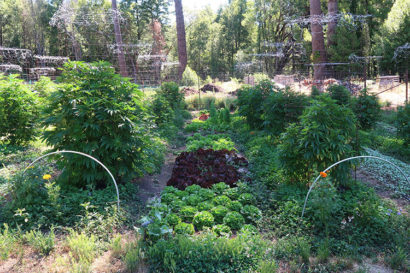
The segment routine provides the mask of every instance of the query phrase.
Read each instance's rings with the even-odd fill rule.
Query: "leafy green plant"
[[[154,117],[154,122],[159,126],[170,123],[173,120],[174,116],[174,112],[166,98],[162,95],[156,94],[153,99],[150,106],[150,110]]]
[[[37,98],[26,85],[23,80],[18,79],[16,75],[4,76],[0,75],[0,140],[8,142],[12,144],[23,144],[35,138],[37,134],[36,127],[39,111],[38,102]]]
[[[231,233],[232,233],[230,227],[226,225],[222,224],[220,224],[212,227],[212,231],[219,236],[225,236],[230,237]]]
[[[350,94],[349,90],[345,87],[341,85],[330,85],[327,90],[329,93],[331,98],[335,100],[339,105],[348,105],[350,102]]]
[[[262,212],[256,207],[252,205],[245,205],[242,209],[242,214],[248,222],[252,222],[255,223],[262,219]]]
[[[187,206],[181,208],[180,213],[181,216],[184,221],[192,221],[195,215],[198,211],[195,207]]]
[[[193,194],[189,195],[189,196],[185,198],[186,203],[191,206],[195,206],[194,207],[198,205],[202,200],[202,199],[199,195],[195,194]]]
[[[363,89],[357,98],[353,103],[353,109],[361,128],[364,129],[369,129],[373,127],[380,116],[381,112],[380,106],[378,102],[377,97],[368,93],[367,89]]]
[[[55,239],[54,229],[52,228],[49,233],[50,234],[43,234],[41,231],[37,230],[32,230],[28,232],[23,235],[24,240],[31,246],[33,247],[35,251],[43,255],[47,256],[54,249]]]
[[[172,227],[177,225],[177,224],[181,223],[181,221],[180,217],[177,216],[179,215],[174,214],[170,213],[172,214],[168,214],[165,218],[165,219],[168,224],[168,225]]]
[[[4,222],[3,226],[0,231],[0,259],[3,260],[7,260],[10,255],[15,249],[17,242],[17,240],[14,233],[10,231],[9,226],[5,223]]]
[[[81,234],[74,231],[71,231],[69,236],[67,237],[66,242],[67,245],[70,250],[69,255],[71,259],[71,263],[81,267],[85,269],[90,267],[97,253],[97,244],[96,239],[93,235],[89,236],[85,234],[81,233]]]
[[[240,228],[244,225],[245,221],[244,217],[239,213],[234,211],[235,212],[228,212],[224,218],[223,220],[224,224],[228,226],[233,230],[240,230]]]
[[[271,92],[266,99],[263,104],[263,112],[262,116],[264,128],[274,135],[279,135],[290,123],[297,122],[299,117],[303,112],[308,103],[307,97],[305,95],[294,92],[288,89],[280,90],[276,92]]]
[[[321,93],[319,89],[315,86],[312,86],[310,97],[311,95],[311,98],[314,98],[320,95]]]
[[[278,154],[281,166],[291,181],[298,181],[306,183],[319,171],[323,170],[332,164],[342,159],[354,155],[355,117],[349,108],[336,104],[327,94],[323,94],[313,101],[311,106],[307,107],[300,119],[300,125],[291,124],[281,136]],[[331,176],[338,183],[343,184],[347,184],[348,171],[350,166],[347,162],[332,169]]]
[[[158,91],[159,95],[164,97],[168,102],[172,109],[176,109],[181,108],[181,104],[182,104],[184,99],[184,95],[179,91],[179,85],[174,82],[164,82],[161,86],[161,87]]]
[[[228,206],[231,201],[230,198],[225,195],[222,195],[215,197],[212,201],[215,205],[219,205]]]
[[[219,195],[223,194],[226,190],[230,189],[229,185],[225,184],[227,183],[221,182],[219,183],[215,183],[217,184],[212,185],[212,191],[216,192],[214,193],[218,195]]]
[[[229,209],[221,205],[219,205],[217,206],[212,208],[210,211],[214,217],[216,223],[222,223],[223,221],[223,219],[229,211]]]
[[[146,110],[142,103],[143,93],[137,89],[136,85],[116,74],[110,64],[102,62],[89,64],[78,62],[70,62],[65,64],[64,70],[60,80],[63,84],[50,97],[50,103],[45,109],[46,117],[41,124],[48,129],[42,134],[48,145],[52,146],[57,150],[73,150],[90,154],[103,162],[115,176],[123,181],[136,175],[141,175],[145,172],[153,172],[162,162],[161,144],[150,129],[149,123],[146,119]],[[84,187],[88,184],[106,186],[110,181],[106,171],[88,158],[75,155],[67,155],[58,160],[64,167],[61,180],[76,186]]]
[[[141,244],[137,241],[138,242],[133,242],[126,246],[126,253],[124,257],[124,261],[127,269],[130,272],[137,272],[138,269],[143,265],[144,255]]]
[[[226,205],[228,209],[233,211],[240,212],[241,212],[241,211],[243,207],[242,203],[239,201],[235,200],[231,202]]]
[[[211,210],[214,206],[211,202],[207,201],[203,202],[200,202],[197,206],[198,211],[206,211]]]
[[[33,92],[37,93],[39,97],[44,97],[42,98],[48,97],[51,93],[55,91],[57,87],[57,84],[52,81],[49,77],[41,76],[37,82],[36,81],[32,87]]]
[[[199,78],[196,72],[193,70],[188,66],[185,69],[185,70],[182,75],[182,79],[180,83],[183,86],[195,86],[198,84],[198,80]]]
[[[191,235],[195,233],[194,225],[193,224],[183,223],[184,222],[177,224],[174,229],[174,230],[176,234]]]
[[[242,233],[248,234],[252,234],[254,235],[259,233],[258,229],[253,225],[249,224],[246,224],[242,226],[239,232]]]
[[[201,134],[197,133],[187,139],[187,145],[186,150],[189,151],[193,151],[197,150],[201,148],[204,149],[223,150],[225,149],[230,151],[235,150],[236,150],[234,142],[232,141],[228,135],[220,134],[211,135],[203,136]]]
[[[254,195],[250,193],[244,193],[240,195],[238,199],[243,205],[249,205],[254,203],[256,199]]]
[[[195,227],[199,230],[201,230],[205,227],[212,227],[212,226],[214,222],[214,218],[213,216],[210,212],[206,211],[204,211],[196,213],[193,219],[193,223]]]
[[[398,248],[391,252],[386,258],[386,260],[392,269],[399,270],[406,270],[406,266],[408,257],[409,256],[403,248],[399,247]]]

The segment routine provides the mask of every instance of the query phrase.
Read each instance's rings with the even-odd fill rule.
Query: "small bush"
[[[189,235],[193,235],[195,232],[194,225],[192,224],[184,223],[180,223],[175,226],[174,230],[176,234]]]
[[[173,120],[174,116],[174,112],[166,98],[163,96],[156,94],[154,97],[150,106],[150,110],[154,117],[154,122],[159,126],[170,123]]]
[[[48,145],[52,146],[57,150],[73,150],[89,154],[104,162],[116,178],[123,178],[119,181],[124,181],[136,175],[155,171],[162,162],[162,145],[150,129],[151,125],[146,120],[146,110],[142,103],[143,93],[137,89],[137,85],[115,73],[110,64],[102,62],[88,64],[80,62],[70,62],[65,64],[63,73],[60,80],[63,84],[59,89],[50,96],[50,104],[44,109],[46,117],[42,123],[43,127],[48,129],[42,134]],[[103,187],[112,182],[104,169],[88,158],[76,155],[66,155],[57,161],[64,167],[60,180],[75,186],[84,187],[89,183]]]
[[[36,81],[32,87],[33,92],[37,93],[39,97],[47,97],[53,92],[57,89],[57,84],[54,83],[49,77],[41,76],[39,80],[37,82]]]
[[[314,98],[320,95],[321,93],[319,89],[315,86],[313,86],[311,90],[311,95],[310,93],[311,98]]]
[[[369,129],[373,127],[379,118],[381,113],[381,109],[376,96],[374,95],[370,95],[366,89],[363,89],[360,93],[356,100],[353,103],[353,109],[361,128],[364,129]]]
[[[210,212],[206,211],[204,211],[196,213],[193,219],[193,223],[195,227],[199,230],[202,230],[204,226],[205,227],[212,227],[212,226],[214,222],[214,218],[212,214]]]
[[[164,97],[168,102],[172,109],[176,109],[181,108],[181,105],[184,100],[184,95],[179,90],[179,85],[174,82],[164,82],[161,86],[160,90],[157,91],[159,95]]]
[[[224,224],[228,226],[233,230],[240,230],[243,225],[244,225],[245,221],[244,217],[239,213],[237,212],[228,212],[226,216],[225,216],[223,220]]]
[[[241,211],[243,207],[242,203],[239,201],[236,200],[231,202],[226,205],[228,209],[233,211],[240,212],[241,212]]]
[[[187,66],[184,72],[183,71],[182,79],[180,84],[183,86],[197,86],[199,77],[198,77],[197,73],[188,66]]]
[[[6,77],[0,74],[0,140],[8,142],[12,144],[23,144],[35,138],[37,133],[36,130],[36,126],[39,110],[37,98],[26,85],[23,80],[18,79],[16,75],[10,75]]]
[[[180,216],[179,218],[176,214],[170,213],[172,214],[168,214],[165,218],[165,219],[169,226],[173,227],[179,224],[180,222],[181,224],[181,221]]]
[[[330,85],[327,90],[329,93],[331,98],[335,100],[339,105],[348,105],[350,102],[350,94],[349,90],[345,87],[341,85]]]
[[[67,238],[67,245],[70,250],[70,255],[74,260],[77,263],[86,267],[91,265],[97,253],[97,246],[95,237],[93,235],[89,236],[71,231],[70,235]]]

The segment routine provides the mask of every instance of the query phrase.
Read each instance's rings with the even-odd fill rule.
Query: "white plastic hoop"
[[[118,210],[120,207],[120,203],[119,192],[117,184],[115,179],[114,178],[114,177],[107,167],[97,159],[87,154],[80,152],[75,151],[71,151],[67,150],[68,151],[63,150],[65,151],[58,151],[49,153],[39,157],[29,164],[23,172],[24,172],[28,169],[35,163],[40,160],[50,155],[56,154],[60,154],[67,153],[81,155],[89,158],[93,160],[103,167],[108,173],[110,176],[115,186],[117,198],[117,204]]]
[[[357,156],[355,157],[351,157],[340,161],[335,163],[323,171],[324,172],[326,172],[332,168],[344,162],[356,159],[362,158],[366,158],[377,159],[388,163],[392,165],[402,173],[408,184],[409,184],[409,181],[407,176],[406,175],[403,170],[401,170],[398,166],[387,160],[379,157],[371,156]],[[310,187],[308,192],[306,196],[302,212],[302,218],[303,218],[307,202],[309,196],[314,186],[318,180],[321,176],[320,174],[315,180]]]

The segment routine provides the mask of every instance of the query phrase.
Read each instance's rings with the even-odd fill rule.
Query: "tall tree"
[[[175,0],[176,24],[177,31],[178,51],[178,56],[180,65],[179,66],[179,79],[182,79],[182,75],[185,70],[187,63],[187,59],[186,38],[185,27],[183,11],[181,0]]]
[[[324,78],[325,67],[324,63],[326,62],[326,54],[324,42],[323,28],[321,24],[320,20],[314,20],[322,16],[321,5],[320,0],[310,0],[310,15],[312,19],[311,25],[312,41],[312,49],[314,68],[314,84],[321,88],[321,84]]]
[[[120,70],[120,74],[125,77],[128,76],[124,53],[122,43],[122,39],[119,21],[118,16],[118,12],[116,0],[112,0],[113,19],[115,36],[116,43],[117,47],[118,61]]]
[[[328,47],[332,45],[333,44],[334,36],[336,31],[337,23],[337,17],[334,17],[337,15],[338,11],[338,0],[328,0],[328,15],[332,17],[332,18],[328,25],[327,34],[327,45]]]

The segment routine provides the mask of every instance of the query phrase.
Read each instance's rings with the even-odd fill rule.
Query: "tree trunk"
[[[327,45],[328,47],[335,43],[334,42],[333,39],[336,31],[337,23],[337,18],[332,19],[328,24],[327,37]],[[328,0],[328,14],[329,16],[333,16],[337,15],[338,11],[338,1],[336,0]]]
[[[120,74],[124,77],[128,76],[125,58],[122,45],[122,38],[121,34],[119,21],[118,16],[118,12],[116,0],[112,0],[113,19],[115,36],[117,47],[118,61],[120,70]]]
[[[183,9],[181,1],[182,0],[175,0],[176,23],[177,31],[178,50],[179,64],[180,62],[179,69],[179,77],[180,81],[182,79],[182,75],[185,70],[187,63],[186,37],[184,20]]]
[[[325,67],[324,63],[326,62],[326,54],[324,42],[323,28],[319,20],[314,20],[314,17],[323,15],[322,14],[320,0],[310,0],[310,14],[313,20],[311,24],[312,42],[312,49],[314,69],[314,84],[321,89],[324,78]]]

